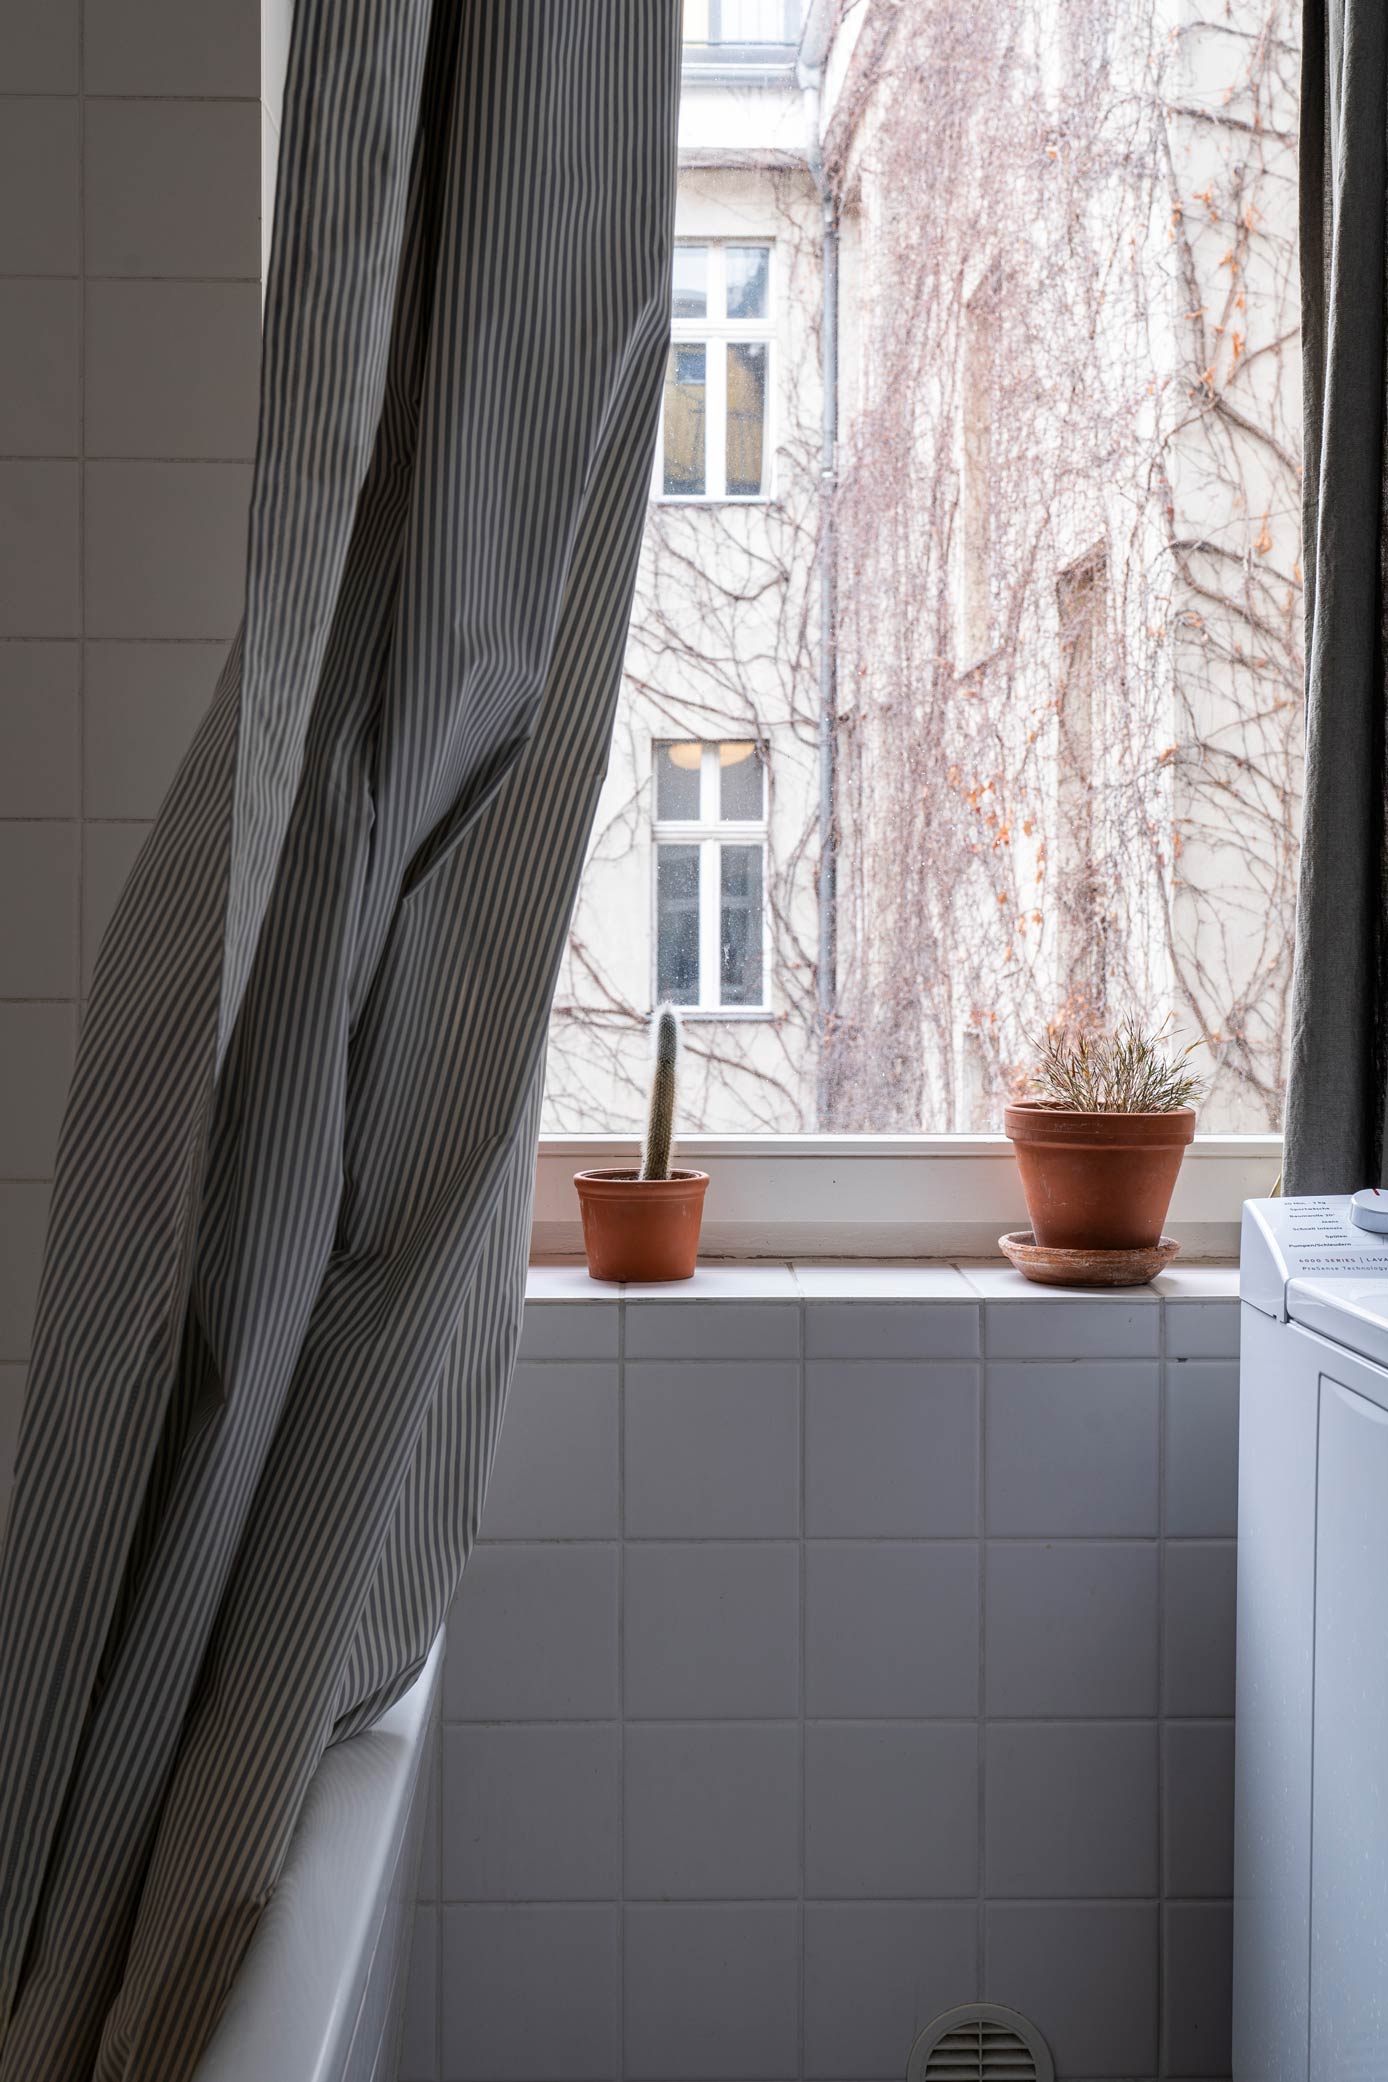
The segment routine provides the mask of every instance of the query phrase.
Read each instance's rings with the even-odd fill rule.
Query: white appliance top
[[[1293,1320],[1359,1355],[1388,1366],[1388,1235],[1363,1228],[1352,1221],[1349,1195],[1248,1201],[1243,1207],[1240,1288],[1242,1300],[1281,1321]]]

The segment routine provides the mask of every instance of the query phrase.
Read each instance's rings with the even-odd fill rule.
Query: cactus
[[[647,1125],[643,1148],[641,1175],[642,1181],[659,1181],[669,1178],[676,1090],[676,1074],[680,1043],[679,1018],[673,1007],[666,1005],[658,1008],[653,1019],[654,1060]]]

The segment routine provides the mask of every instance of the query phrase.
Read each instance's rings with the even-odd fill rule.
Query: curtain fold
[[[1381,0],[1304,0],[1300,200],[1305,413],[1304,552],[1307,641],[1306,784],[1284,1177],[1290,1194],[1341,1193],[1388,1181],[1384,1110],[1388,1103],[1388,760],[1385,756],[1385,609],[1388,604],[1388,457],[1385,452],[1388,148],[1388,13]]]
[[[243,622],[212,707],[133,873],[103,947],[64,1126],[0,1587],[0,2082],[173,2082],[191,2073],[282,1862],[301,1797],[325,1744],[369,1723],[410,1682],[443,1619],[476,1529],[518,1332],[548,1006],[606,760],[641,533],[667,335],[680,34],[677,1],[298,0],[287,87]]]

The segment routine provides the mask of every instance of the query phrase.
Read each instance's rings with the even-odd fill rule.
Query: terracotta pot
[[[1063,1111],[1022,1102],[1006,1107],[1005,1130],[1014,1146],[1035,1243],[1061,1249],[1139,1250],[1159,1243],[1184,1151],[1194,1135],[1196,1115],[1191,1107],[1165,1113],[1130,1114]]]
[[[595,1279],[643,1284],[688,1279],[695,1271],[704,1197],[709,1181],[707,1172],[675,1169],[667,1180],[642,1180],[635,1169],[588,1170],[575,1174],[589,1274]]]

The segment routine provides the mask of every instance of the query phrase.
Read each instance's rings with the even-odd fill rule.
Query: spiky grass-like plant
[[[656,1009],[653,1020],[653,1046],[654,1062],[640,1177],[644,1182],[669,1179],[680,1038],[679,1016],[672,1006],[664,1005]]]
[[[1047,1030],[1038,1047],[1038,1057],[1027,1096],[1032,1103],[1055,1110],[1136,1114],[1171,1112],[1198,1104],[1207,1082],[1184,1066],[1196,1042],[1173,1054],[1167,1041],[1165,1026],[1148,1031],[1129,1018],[1109,1033],[1062,1025]]]

